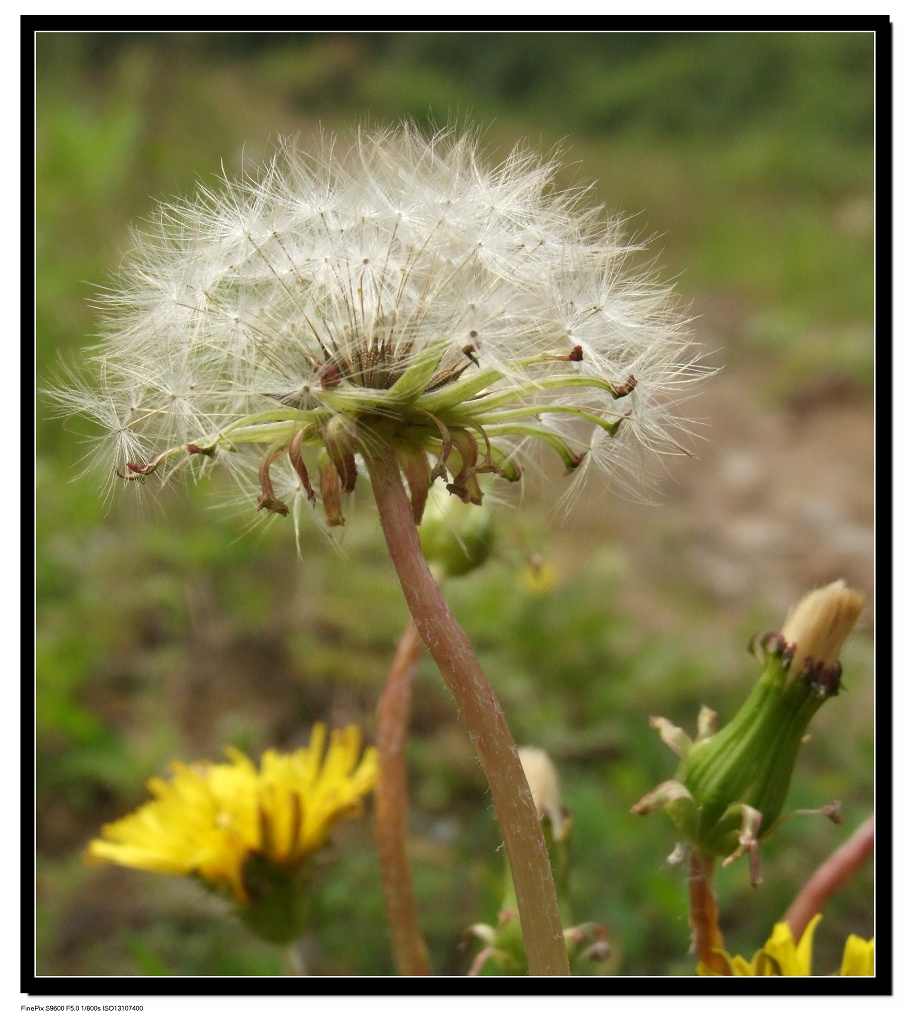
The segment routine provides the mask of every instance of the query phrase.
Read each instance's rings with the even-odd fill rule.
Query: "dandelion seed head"
[[[127,480],[162,479],[185,465],[199,473],[222,463],[245,485],[259,488],[258,508],[283,515],[321,504],[330,525],[343,521],[342,506],[355,485],[363,454],[391,446],[397,454],[417,514],[432,481],[440,477],[461,501],[481,503],[484,477],[520,478],[519,455],[539,444],[555,449],[567,468],[641,487],[643,452],[677,453],[686,428],[678,407],[704,372],[692,359],[684,318],[666,287],[628,270],[628,256],[637,247],[623,238],[621,225],[586,203],[586,190],[556,188],[557,163],[518,148],[496,167],[485,166],[476,136],[441,132],[428,139],[406,124],[393,130],[357,133],[347,144],[325,134],[309,152],[285,141],[265,167],[214,188],[199,187],[192,198],[161,204],[135,238],[116,285],[101,296],[103,340],[87,354],[93,385],[70,379],[52,392],[62,410],[93,418],[104,434],[90,464],[104,461]]]

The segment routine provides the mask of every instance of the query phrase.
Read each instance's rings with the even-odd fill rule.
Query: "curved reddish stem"
[[[407,976],[430,975],[429,957],[420,927],[413,891],[411,872],[407,852],[408,815],[406,748],[409,727],[412,678],[422,650],[422,643],[413,619],[409,617],[395,654],[384,691],[377,708],[379,770],[374,795],[376,832],[381,876],[394,959],[399,973]]]
[[[511,869],[530,974],[567,976],[569,969],[551,868],[538,816],[509,728],[497,699],[478,662],[466,634],[452,614],[423,556],[409,501],[401,479],[399,465],[390,449],[364,455],[389,552],[416,626],[454,696],[473,739],[489,786]]]
[[[872,815],[813,873],[784,915],[784,919],[790,927],[794,940],[798,942],[809,922],[823,907],[832,894],[845,884],[874,850],[874,815]]]

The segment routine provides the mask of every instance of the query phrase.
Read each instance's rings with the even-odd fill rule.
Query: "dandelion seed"
[[[521,476],[520,454],[534,445],[555,449],[569,474],[581,467],[641,485],[640,453],[680,451],[678,402],[705,371],[692,361],[685,324],[665,289],[624,269],[631,248],[597,210],[585,209],[583,190],[556,190],[557,164],[517,149],[499,167],[483,167],[475,137],[440,133],[427,140],[409,125],[394,130],[358,134],[347,149],[325,136],[311,154],[286,143],[260,174],[160,206],[124,267],[120,286],[101,299],[106,311],[103,340],[89,358],[97,372],[97,385],[65,384],[53,393],[63,411],[90,416],[103,428],[102,450],[117,476],[133,481],[164,477],[183,464],[200,473],[222,463],[249,487],[254,508],[284,515],[321,502],[329,526],[344,522],[343,508],[362,468],[361,458],[391,447],[395,452],[418,520],[431,482],[438,478],[464,503],[482,502],[485,476],[515,481]]]

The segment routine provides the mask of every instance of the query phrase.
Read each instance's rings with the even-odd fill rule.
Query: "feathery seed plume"
[[[678,452],[680,394],[707,372],[692,361],[684,321],[664,288],[625,270],[631,246],[598,210],[583,207],[584,190],[558,191],[553,182],[559,166],[518,148],[496,168],[482,165],[476,136],[441,132],[429,139],[407,124],[394,130],[358,133],[347,147],[326,135],[307,153],[287,141],[261,173],[159,207],[123,267],[120,285],[102,299],[106,312],[103,339],[90,356],[98,380],[91,387],[72,380],[52,392],[64,412],[86,414],[105,430],[96,458],[126,480],[165,478],[182,465],[199,472],[219,462],[258,488],[257,508],[283,515],[320,500],[329,526],[344,523],[343,496],[355,488],[363,454],[387,444],[394,448],[418,522],[432,481],[440,477],[461,501],[481,503],[483,474],[518,480],[522,448],[548,444],[571,472],[584,463],[617,479],[638,477],[641,451]]]

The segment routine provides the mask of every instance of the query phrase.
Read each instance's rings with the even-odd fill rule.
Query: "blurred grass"
[[[659,232],[660,263],[686,296],[733,297],[744,325],[725,339],[724,363],[759,357],[773,382],[832,374],[866,395],[872,388],[872,36],[863,33],[711,34],[141,34],[45,34],[38,36],[37,243],[37,354],[40,379],[74,363],[95,329],[90,300],[128,246],[128,226],[148,213],[154,199],[188,191],[263,155],[278,135],[411,117],[422,124],[479,123],[494,156],[522,138],[546,151],[557,144],[608,209],[632,213],[629,229],[643,238]],[[271,974],[281,963],[188,882],[83,867],[80,850],[100,825],[142,800],[144,780],[174,760],[218,756],[227,743],[249,750],[306,742],[312,721],[357,722],[371,735],[373,710],[405,612],[365,500],[352,516],[340,554],[312,530],[298,562],[288,523],[255,524],[250,510],[228,516],[219,481],[137,505],[129,493],[106,516],[95,479],[71,482],[83,454],[81,424],[39,417],[37,489],[39,974]],[[530,507],[510,556],[450,588],[452,601],[497,688],[518,742],[547,747],[563,770],[564,800],[574,816],[572,888],[577,920],[603,920],[615,951],[607,974],[690,974],[684,879],[663,863],[675,840],[668,819],[633,819],[629,806],[674,770],[674,760],[646,723],[660,713],[691,729],[702,701],[730,715],[753,675],[742,649],[750,632],[776,623],[732,619],[689,598],[685,581],[668,580],[668,595],[691,631],[670,635],[624,611],[623,589],[636,567],[606,539],[597,551],[576,550]],[[452,703],[431,664],[420,665],[411,750],[416,886],[437,972],[464,973],[472,954],[459,946],[468,924],[495,916],[501,871],[489,796]],[[315,897],[307,953],[313,973],[383,974],[392,971],[368,820],[349,824]],[[849,693],[820,714],[817,736],[797,774],[789,806],[817,806],[838,795],[852,830],[871,809],[871,741],[864,694],[871,678],[871,641],[859,638],[846,657]],[[802,881],[846,833],[800,818],[766,848],[765,885],[754,893],[743,869],[721,873],[720,900],[730,949],[748,954],[760,945]],[[831,902],[816,941],[822,966],[834,970],[845,934],[871,930],[871,872]],[[543,597],[521,589],[521,550],[536,550],[581,568]],[[728,630],[707,647],[705,621]],[[502,511],[503,535],[513,542],[514,516]]]

